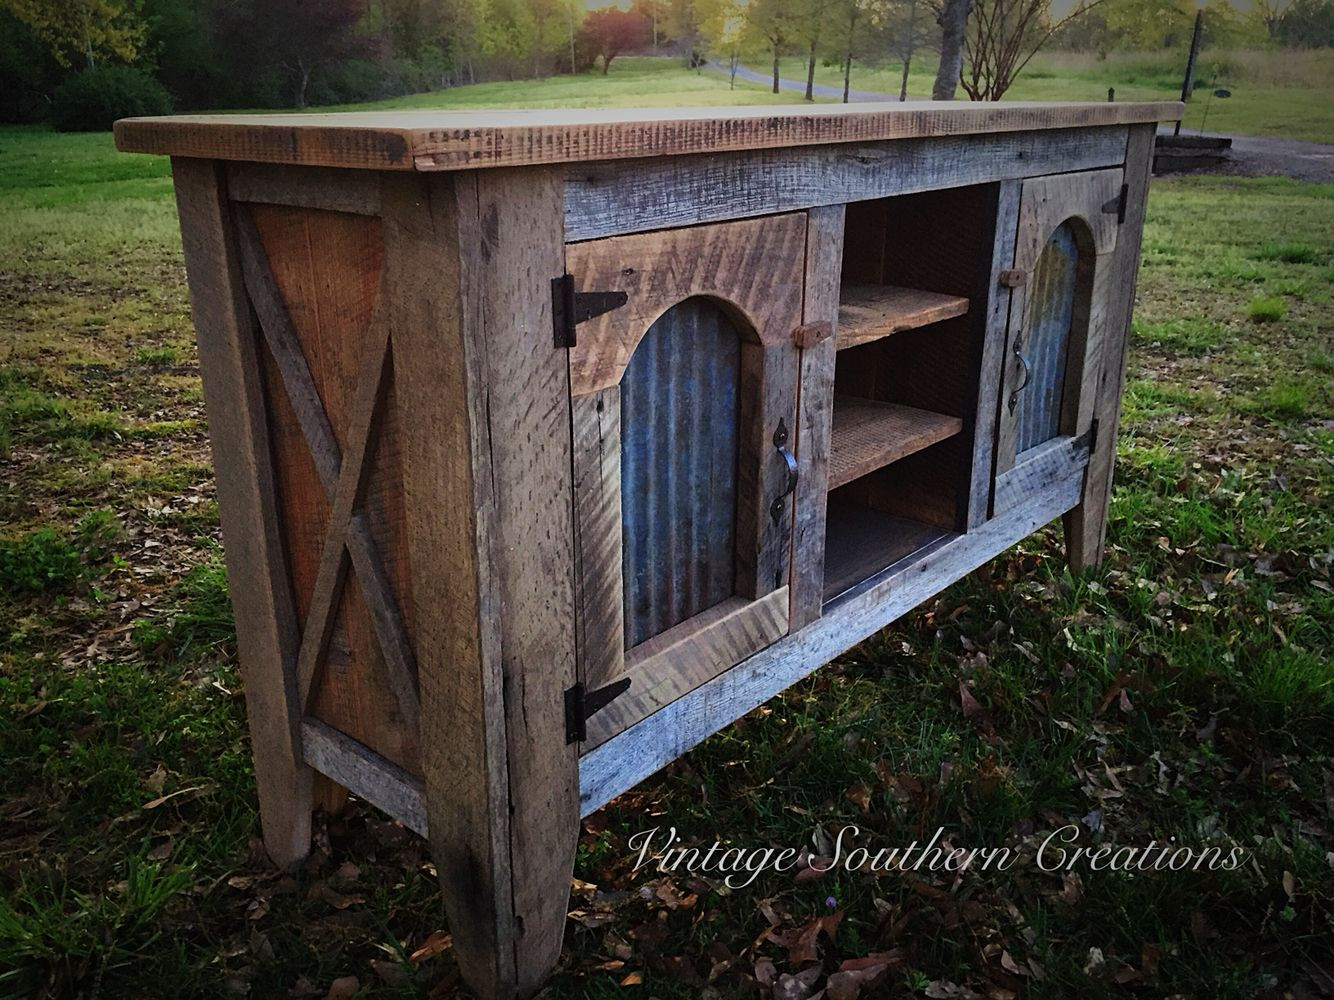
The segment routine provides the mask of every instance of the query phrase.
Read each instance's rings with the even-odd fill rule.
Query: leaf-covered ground
[[[1063,572],[1058,531],[1043,532],[732,727],[585,822],[564,954],[549,997],[813,997],[1334,996],[1334,404],[1334,190],[1281,181],[1189,179],[1153,184],[1107,564],[1078,580]],[[456,970],[425,844],[368,807],[320,821],[314,855],[299,873],[275,873],[262,860],[190,319],[165,163],[114,155],[107,137],[10,130],[0,134],[0,772],[0,996],[456,996]],[[635,832],[674,827],[686,845],[809,847],[821,856],[849,824],[870,847],[901,847],[941,829],[954,847],[1012,847],[1023,860],[1006,872],[769,874],[735,890],[710,877],[633,869]],[[1071,826],[1085,845],[1245,848],[1237,871],[1043,872],[1033,857],[1044,837]]]

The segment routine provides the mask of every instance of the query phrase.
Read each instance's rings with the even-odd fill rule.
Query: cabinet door
[[[570,355],[581,680],[590,692],[629,678],[629,688],[589,719],[587,750],[788,633],[798,358],[792,335],[801,318],[806,219],[801,213],[571,244],[566,248],[567,268],[581,291],[626,291],[627,304],[581,324]]]
[[[1091,445],[1094,392],[1105,338],[1110,294],[1114,293],[1112,252],[1116,245],[1123,172],[1120,168],[1029,179],[1023,183],[1013,266],[1021,281],[1011,295],[996,448],[992,512],[998,515],[1023,503],[1026,496],[1061,483],[1087,465]]]

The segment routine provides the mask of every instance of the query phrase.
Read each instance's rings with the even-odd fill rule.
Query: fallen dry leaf
[[[412,952],[409,957],[410,961],[414,963],[419,963],[433,958],[452,947],[452,934],[445,931],[435,931],[430,934],[417,949]]]

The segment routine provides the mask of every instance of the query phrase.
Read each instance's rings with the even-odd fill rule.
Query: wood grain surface
[[[961,418],[892,403],[840,396],[834,402],[832,440],[827,486],[833,489],[960,432],[964,423]]]
[[[445,170],[573,162],[832,143],[1130,124],[1180,119],[1183,105],[1173,102],[1075,103],[1012,102],[1008,103],[921,102],[846,105],[740,107],[736,108],[602,109],[356,112],[329,114],[198,115],[123,119],[115,124],[116,144],[120,151],[320,166],[412,170]]]
[[[838,318],[837,348],[841,350],[961,315],[968,311],[969,301],[966,297],[887,285],[845,284],[841,287]]]

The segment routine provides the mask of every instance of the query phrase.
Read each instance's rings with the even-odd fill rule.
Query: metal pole
[[[1201,38],[1203,9],[1197,11],[1181,97],[1181,101],[1185,103],[1189,98],[1193,89],[1196,63]],[[1181,121],[1176,122],[1173,136],[1180,135]]]

